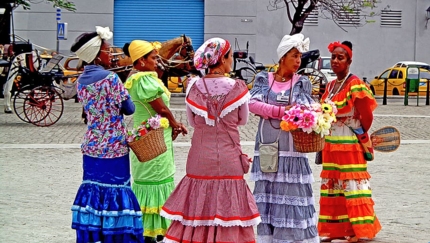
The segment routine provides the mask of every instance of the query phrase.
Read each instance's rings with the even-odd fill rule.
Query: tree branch
[[[286,6],[286,10],[288,18],[291,23],[293,22],[293,20],[291,16],[289,5],[288,1],[286,0],[284,0],[284,2]]]

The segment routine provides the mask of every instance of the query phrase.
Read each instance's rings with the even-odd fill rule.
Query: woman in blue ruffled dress
[[[312,188],[313,176],[306,154],[300,153],[294,149],[292,137],[290,133],[280,129],[280,121],[286,110],[296,103],[307,105],[313,102],[311,95],[312,85],[306,77],[295,74],[301,63],[301,53],[307,51],[309,47],[309,39],[305,39],[302,34],[291,35],[285,35],[278,47],[277,52],[279,59],[279,69],[275,72],[261,72],[256,75],[254,86],[250,92],[251,96],[249,107],[250,111],[260,117],[256,139],[254,158],[250,178],[255,181],[254,195],[262,221],[257,227],[257,242],[266,243],[319,243],[318,233],[316,228],[317,218]],[[277,150],[272,153],[278,160],[278,164],[263,163],[268,156],[262,156],[266,150],[260,148],[260,143],[269,144],[278,141]],[[261,164],[269,166],[263,166],[264,173],[261,168]]]
[[[130,173],[129,150],[126,141],[126,126],[123,115],[129,115],[133,114],[135,107],[117,74],[104,69],[111,64],[110,46],[107,40],[113,36],[108,28],[96,27],[97,31],[83,34],[77,38],[71,49],[81,59],[88,64],[78,80],[78,97],[88,118],[87,128],[81,148],[83,155],[83,181],[78,191],[72,207],[72,228],[76,230],[76,243],[144,243],[143,236],[142,215],[139,204],[130,186]]]

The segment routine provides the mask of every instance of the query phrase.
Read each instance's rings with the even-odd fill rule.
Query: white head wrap
[[[293,48],[297,48],[299,52],[303,53],[308,51],[310,42],[309,38],[304,39],[304,35],[299,33],[300,34],[289,35],[285,35],[282,39],[277,49],[278,60],[282,58],[285,54]]]
[[[102,40],[108,40],[112,38],[113,34],[110,30],[109,27],[106,27],[96,26],[96,31],[98,35],[91,39],[80,48],[76,51],[77,56],[84,61],[88,63],[92,62],[96,57],[99,51],[100,51],[100,47],[102,43]]]

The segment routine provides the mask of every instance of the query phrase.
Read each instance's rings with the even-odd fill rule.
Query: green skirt
[[[143,236],[154,237],[158,235],[162,235],[164,236],[167,230],[170,225],[170,221],[160,216],[160,212],[162,207],[174,189],[175,188],[174,181],[173,177],[162,181],[156,182],[143,182],[135,181],[132,185],[132,189],[139,203],[143,215],[144,229]]]

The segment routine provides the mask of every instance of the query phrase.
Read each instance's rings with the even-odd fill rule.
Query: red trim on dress
[[[259,213],[246,217],[235,216],[231,217],[224,217],[219,215],[200,217],[192,217],[186,216],[181,212],[174,212],[170,211],[163,206],[162,209],[162,210],[171,215],[178,215],[182,217],[183,219],[188,220],[211,220],[220,219],[224,221],[233,221],[237,220],[246,221],[254,219],[260,216],[260,214]]]
[[[222,110],[226,109],[229,106],[233,104],[243,98],[248,92],[248,90],[244,90],[241,94],[234,99],[229,102],[228,103],[224,105]]]
[[[206,243],[204,242],[198,241],[192,240],[194,241],[183,240],[185,239],[180,239],[173,237],[169,235],[165,235],[165,239],[166,237],[167,239],[179,242],[186,243]],[[216,243],[232,243],[230,242],[216,241],[218,242]],[[243,242],[246,243],[256,243],[256,241],[249,241],[247,242]]]
[[[221,179],[234,179],[238,180],[243,179],[243,176],[200,176],[188,174],[185,176],[195,179],[211,180],[214,179],[216,180]]]

